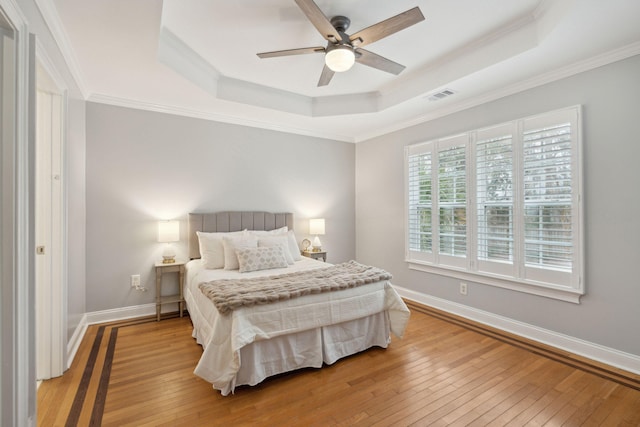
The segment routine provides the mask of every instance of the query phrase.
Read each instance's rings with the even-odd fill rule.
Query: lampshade
[[[325,233],[325,220],[322,218],[318,219],[310,219],[309,229],[309,233],[313,235],[324,235]]]
[[[337,45],[326,53],[325,58],[325,63],[332,71],[337,72],[343,72],[349,70],[353,65],[355,61],[355,55],[353,49],[347,46],[341,45]]]
[[[158,242],[166,243],[179,241],[179,221],[160,221],[158,225]]]

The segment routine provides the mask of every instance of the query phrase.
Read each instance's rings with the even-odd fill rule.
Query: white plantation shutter
[[[407,262],[435,267],[425,270],[438,272],[437,268],[460,270],[474,274],[449,273],[461,278],[576,302],[585,289],[581,278],[583,269],[580,148],[580,107],[574,107],[408,147],[406,152],[407,190]]]
[[[524,221],[524,255],[525,277],[537,281],[569,286],[576,285],[577,277],[573,273],[578,267],[576,250],[580,249],[578,208],[579,171],[577,165],[578,142],[577,115],[575,111],[569,110],[525,120],[522,142]]]
[[[475,146],[477,192],[476,196],[477,246],[478,270],[492,272],[499,274],[513,274],[515,250],[514,233],[514,141],[513,134],[515,128],[511,125],[503,125],[494,128],[478,131]]]
[[[407,150],[408,208],[408,252],[412,254],[409,258],[429,261],[433,259],[432,197],[432,154],[430,145],[413,146],[413,150]]]
[[[463,260],[467,255],[467,164],[466,157],[468,136],[464,135],[438,141],[437,189],[438,195],[437,205],[438,209],[438,255],[441,263],[465,267],[467,262]]]
[[[524,185],[525,207],[525,262],[530,265],[549,266],[570,271],[572,254],[571,209],[571,132],[569,122],[554,127],[526,132],[524,138]]]

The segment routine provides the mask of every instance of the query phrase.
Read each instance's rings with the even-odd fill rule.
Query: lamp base
[[[163,260],[163,264],[168,264],[175,263],[176,254],[170,243],[168,243],[162,254]]]
[[[312,252],[321,252],[322,250],[321,244],[320,240],[318,236],[315,236],[315,237],[312,244]]]

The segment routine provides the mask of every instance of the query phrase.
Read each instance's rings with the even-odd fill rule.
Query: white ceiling
[[[350,34],[418,5],[426,20],[367,46],[369,50],[408,67],[397,76],[358,64],[345,73],[337,73],[327,87],[316,87],[324,63],[321,53],[259,60],[257,52],[326,45],[325,41],[292,0],[163,0],[54,0],[55,9],[41,7],[86,99],[98,102],[162,111],[339,140],[357,142],[620,59],[640,53],[640,0],[373,0],[315,1],[326,16],[345,15],[351,19]],[[451,88],[456,95],[436,102],[427,100],[430,94]]]

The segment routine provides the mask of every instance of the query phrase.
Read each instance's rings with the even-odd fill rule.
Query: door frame
[[[36,425],[36,390],[34,349],[35,335],[33,299],[34,285],[34,219],[33,210],[34,192],[33,179],[34,153],[35,47],[35,37],[30,34],[26,20],[14,0],[0,0],[0,13],[12,28],[13,43],[11,43],[13,54],[10,81],[6,80],[4,65],[0,77],[0,81],[7,84],[15,96],[10,102],[14,109],[10,119],[2,118],[4,124],[10,124],[11,130],[0,137],[2,208],[0,214],[0,232],[2,236],[0,254],[0,280],[2,329],[0,333],[0,424],[32,426]]]

